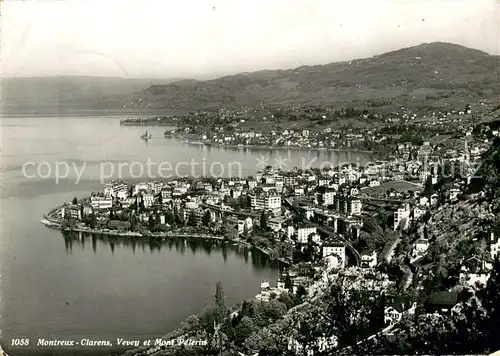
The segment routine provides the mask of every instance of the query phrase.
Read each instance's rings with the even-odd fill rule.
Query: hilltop
[[[434,101],[435,106],[442,104],[442,100],[464,100],[480,97],[491,97],[500,93],[498,85],[499,77],[499,57],[477,50],[454,44],[437,42],[423,44],[386,53],[369,58],[283,70],[266,70],[248,73],[242,73],[205,81],[189,80],[178,81],[165,85],[151,85],[126,106],[140,108],[171,108],[182,109],[232,107],[267,105],[298,104],[305,103],[314,105],[351,103],[356,102],[376,106],[388,105],[395,101],[408,105],[414,102]]]
[[[141,79],[110,77],[83,77],[79,76],[2,78],[2,115],[25,114],[55,114],[99,112],[135,113],[139,111],[190,110],[202,108],[228,108],[293,105],[299,104],[322,105],[347,105],[383,108],[403,105],[442,108],[444,104],[465,103],[477,98],[494,98],[500,94],[499,79],[499,68],[500,58],[481,51],[450,43],[435,42],[392,51],[369,58],[282,70],[265,70],[230,75],[210,80],[178,79]]]

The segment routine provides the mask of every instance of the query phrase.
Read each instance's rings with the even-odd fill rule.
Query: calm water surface
[[[82,354],[82,350],[33,350],[9,346],[14,338],[29,338],[32,346],[40,338],[78,341],[85,337],[116,342],[117,337],[142,340],[164,334],[176,328],[183,319],[212,305],[216,282],[222,281],[229,305],[258,294],[261,280],[276,282],[279,268],[257,253],[233,246],[224,246],[214,243],[173,240],[160,245],[143,239],[134,243],[116,238],[100,239],[82,235],[63,236],[60,232],[49,229],[39,223],[42,214],[57,204],[102,188],[100,180],[104,161],[109,172],[121,163],[167,162],[174,167],[180,162],[196,161],[210,166],[217,162],[219,168],[237,162],[244,176],[254,174],[263,158],[274,166],[278,158],[290,168],[304,164],[318,165],[322,162],[364,162],[370,158],[365,154],[349,152],[312,152],[228,149],[191,146],[177,140],[163,138],[164,127],[147,128],[153,138],[147,143],[138,137],[145,131],[140,127],[120,127],[118,117],[96,118],[3,118],[1,126],[1,257],[1,314],[0,325],[2,345],[10,355],[39,354]],[[67,177],[56,181],[55,166],[64,162],[74,170],[61,173]],[[123,169],[120,178],[137,178],[139,172]],[[91,350],[90,354],[111,354],[112,350]],[[177,173],[190,174],[190,168],[185,165]],[[26,171],[28,178],[21,169],[26,162],[32,162]],[[35,176],[35,165],[41,165],[40,176]],[[79,182],[74,166],[82,174]],[[202,174],[201,163],[195,173]]]

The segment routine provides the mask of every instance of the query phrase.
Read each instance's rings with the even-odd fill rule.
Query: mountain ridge
[[[202,109],[223,107],[230,108],[308,104],[313,105],[359,106],[380,107],[386,105],[407,105],[441,107],[453,101],[466,102],[474,98],[486,98],[500,95],[499,80],[500,56],[491,55],[483,51],[445,42],[432,42],[386,52],[369,57],[317,65],[302,65],[296,68],[282,69],[269,69],[231,74],[208,80],[177,78],[167,79],[88,76],[21,77],[2,78],[2,115],[25,113],[30,115],[71,113],[76,111],[135,112]]]
[[[449,94],[458,95],[463,98],[474,96],[489,96],[498,94],[499,56],[494,56],[482,51],[455,44],[443,42],[432,42],[388,52],[371,57],[311,66],[303,65],[298,68],[237,73],[209,80],[191,80],[175,81],[169,84],[150,86],[128,105],[139,108],[173,108],[180,109],[207,108],[224,106],[235,107],[245,106],[291,104],[338,104],[342,103],[405,99],[405,97],[445,97]]]

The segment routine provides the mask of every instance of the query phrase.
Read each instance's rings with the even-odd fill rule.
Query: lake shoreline
[[[227,239],[223,236],[203,234],[185,233],[167,233],[169,232],[160,233],[143,234],[139,232],[133,232],[129,231],[125,232],[115,231],[108,231],[96,229],[84,228],[79,228],[75,227],[71,228],[65,228],[60,225],[60,223],[52,221],[45,215],[44,218],[39,222],[47,227],[53,229],[63,232],[79,232],[99,235],[135,238],[155,238],[163,240],[169,238],[193,238],[205,240],[215,240],[215,241],[231,243],[250,248],[255,248],[268,257],[271,261],[277,261],[286,265],[290,265],[292,263],[281,258],[277,258],[271,257],[270,252],[262,248],[253,245],[246,241],[239,239]],[[53,212],[59,208],[55,208],[50,211]]]
[[[220,148],[226,148],[249,149],[247,148],[254,149],[281,150],[307,151],[311,151],[344,152],[348,152],[363,153],[372,154],[375,152],[368,150],[363,150],[352,148],[338,148],[304,147],[299,147],[291,146],[287,147],[283,146],[256,145],[245,145],[241,146],[237,145],[228,145],[211,143],[195,142],[185,142],[186,144],[196,146],[200,146]]]

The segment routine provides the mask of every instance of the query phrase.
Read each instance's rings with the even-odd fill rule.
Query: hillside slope
[[[206,81],[180,81],[165,85],[152,85],[127,105],[142,108],[184,108],[188,109],[227,106],[235,107],[244,106],[255,106],[261,103],[272,104],[331,104],[358,101],[362,102],[371,101],[376,103],[394,99],[399,101],[412,100],[421,101],[431,99],[439,100],[453,95],[461,98],[480,97],[490,97],[500,93],[499,82],[499,57],[490,55],[481,51],[453,44],[436,42],[403,49],[368,58],[322,65],[308,66],[285,70],[268,70],[232,75]]]

